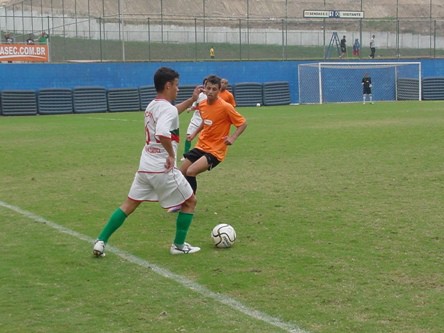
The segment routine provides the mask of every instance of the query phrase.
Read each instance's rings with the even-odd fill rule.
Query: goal
[[[419,100],[421,100],[421,62],[320,62],[314,63],[299,64],[298,69],[299,99],[300,104],[312,104],[354,102],[362,101],[363,96],[362,81],[364,74],[368,74],[371,78],[372,82],[372,93],[374,101]]]

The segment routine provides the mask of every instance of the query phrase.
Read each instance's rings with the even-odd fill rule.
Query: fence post
[[[100,57],[100,62],[103,62],[103,57],[102,40],[102,17],[99,17],[99,41]]]

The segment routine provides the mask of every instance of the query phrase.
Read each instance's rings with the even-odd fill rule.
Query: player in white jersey
[[[201,92],[197,100],[192,104],[191,108],[194,112],[187,129],[184,150],[184,154],[188,153],[191,149],[192,139],[196,136],[196,132],[200,127],[202,120],[199,109],[199,103],[207,99],[206,93]],[[181,205],[177,205],[169,208],[168,211],[170,213],[176,213],[181,210]],[[206,77],[203,81],[203,87],[206,82]],[[186,159],[182,156],[181,161],[183,161]]]
[[[196,131],[200,126],[202,122],[202,120],[199,109],[199,103],[206,99],[207,99],[206,93],[202,92],[199,95],[198,99],[194,102],[191,108],[194,112],[187,129],[184,150],[184,154],[190,151],[192,140],[190,140],[190,138]],[[206,78],[203,81],[203,86],[205,86]]]
[[[191,187],[183,175],[176,167],[176,157],[179,140],[179,114],[188,108],[197,99],[202,87],[196,87],[191,98],[175,106],[170,103],[177,98],[179,74],[171,68],[162,67],[155,72],[154,79],[155,88],[157,93],[156,97],[147,107],[145,113],[145,144],[142,151],[138,170],[136,173],[127,198],[120,207],[116,209],[99,235],[93,246],[93,255],[98,256],[104,256],[105,246],[111,236],[124,222],[129,215],[144,201],[158,201],[163,208],[169,208],[173,206],[182,205],[176,221],[176,235],[170,250],[170,254],[184,254],[197,252],[201,248],[192,246],[185,241],[193,216],[196,200]]]

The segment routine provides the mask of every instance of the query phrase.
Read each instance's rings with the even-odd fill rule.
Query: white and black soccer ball
[[[217,224],[213,229],[211,233],[211,237],[216,247],[221,248],[227,248],[231,247],[234,243],[236,239],[236,232],[234,228],[229,224]]]

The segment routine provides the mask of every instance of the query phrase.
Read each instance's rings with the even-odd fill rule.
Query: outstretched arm
[[[202,121],[198,128],[192,133],[188,136],[187,135],[187,140],[192,141],[202,130],[204,126],[203,121]]]
[[[176,105],[176,107],[178,110],[179,114],[186,110],[187,109],[192,106],[193,102],[194,102],[198,99],[200,92],[204,91],[203,90],[203,86],[201,85],[197,86],[196,86],[193,92],[192,97]]]

